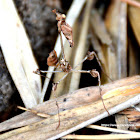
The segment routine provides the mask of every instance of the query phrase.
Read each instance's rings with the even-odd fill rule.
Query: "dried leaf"
[[[62,32],[68,41],[70,45],[70,47],[73,47],[74,45],[73,37],[72,32],[72,27],[68,24],[65,22],[66,16],[65,15],[60,13],[55,10],[57,9],[52,10],[52,12],[56,14],[56,19],[58,22],[57,27],[58,25],[58,31],[61,32],[62,30]]]
[[[52,50],[54,51],[50,51],[52,52],[50,53],[48,58],[47,59],[47,65],[50,66],[56,66],[56,65],[58,61],[57,55],[55,50]]]
[[[61,29],[61,30],[68,41],[70,45],[70,47],[73,47],[74,45],[73,37],[72,32],[72,27],[68,24],[66,22],[62,22]]]

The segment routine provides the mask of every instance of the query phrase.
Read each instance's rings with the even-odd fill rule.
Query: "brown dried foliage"
[[[48,58],[47,59],[47,65],[50,66],[57,66],[55,65],[59,62],[58,61],[57,55],[55,50],[51,51]]]
[[[72,32],[72,27],[68,24],[67,24],[65,20],[66,18],[66,16],[65,15],[60,13],[55,10],[57,9],[52,10],[52,12],[56,14],[56,20],[58,21],[57,25],[58,27],[58,31],[61,32],[62,30],[62,32],[68,41],[70,45],[70,47],[73,47],[74,45],[73,37]]]

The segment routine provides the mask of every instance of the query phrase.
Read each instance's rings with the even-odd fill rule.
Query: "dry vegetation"
[[[1,114],[0,133],[1,131],[0,140],[13,140],[17,139],[32,140],[59,139],[57,138],[69,139],[140,139],[140,75],[139,77],[140,69],[140,4],[140,0],[113,0],[107,1],[87,0],[74,0],[67,3],[63,0],[30,0],[26,1],[18,0],[0,0],[0,18],[2,19],[0,23],[0,42],[2,53],[0,51],[0,72],[1,76],[0,85],[0,108]],[[54,54],[56,62],[52,64],[50,60],[46,66],[47,58],[52,50],[55,50]],[[98,55],[91,61],[86,60],[88,56],[87,51],[93,51]],[[66,21],[63,14],[63,20],[59,17],[57,12],[52,13],[52,9],[56,9],[60,12],[66,14]],[[18,115],[13,106],[26,111]],[[85,69],[87,70],[85,74],[78,73],[73,71],[80,71]],[[61,65],[67,63],[69,67],[66,69]],[[48,70],[44,75],[44,71],[36,71],[38,69]],[[61,80],[60,79],[67,73],[67,77]],[[55,14],[57,15],[58,25],[58,30],[56,20]],[[15,96],[15,102],[10,102],[9,99],[14,100]],[[39,76],[40,72],[42,72],[43,77]],[[62,71],[57,73],[61,67]],[[13,111],[15,115],[10,115]],[[54,86],[52,91],[52,82]],[[37,74],[33,73],[35,70]]]

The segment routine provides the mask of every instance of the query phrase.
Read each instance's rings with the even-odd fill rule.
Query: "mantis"
[[[67,61],[65,56],[63,42],[62,38],[62,34],[60,33],[63,33],[66,38],[67,39],[69,43],[71,48],[74,47],[74,44],[72,30],[71,26],[65,21],[66,17],[65,15],[58,12],[57,13],[56,9],[55,9],[51,11],[56,14],[56,20],[58,21],[57,25],[59,34],[60,34],[60,38],[62,54],[62,58],[59,60],[57,56],[57,54],[55,50],[52,50],[49,54],[48,58],[47,59],[47,65],[49,66],[53,66],[56,68],[61,69],[57,71],[45,71],[37,69],[34,73],[39,75],[43,76],[42,73],[50,73],[48,72],[54,73],[65,72],[66,74],[58,81],[54,83],[53,83],[52,87],[52,91],[54,91],[54,93],[57,89],[57,85],[63,80],[71,73],[73,72],[80,73],[85,73],[89,74],[94,78],[98,77],[99,87],[99,91],[102,102],[105,109],[108,114],[109,115],[110,115],[108,111],[105,106],[104,102],[102,98],[101,91],[101,84],[100,75],[98,71],[95,70],[97,69],[87,70],[77,70],[77,67],[85,61],[88,60],[93,60],[95,57],[101,68],[102,68],[101,64],[95,52],[94,51],[90,52],[88,50],[87,54],[83,60],[73,68],[72,67],[68,61]],[[17,107],[23,110],[25,110],[33,113],[41,117],[47,117],[49,116],[42,113],[39,113],[35,111],[28,109],[26,109],[22,107]],[[60,124],[59,107],[59,106],[56,99],[56,104],[58,109],[59,125],[56,127],[59,128]]]

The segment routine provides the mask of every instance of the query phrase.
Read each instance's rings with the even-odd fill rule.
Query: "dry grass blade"
[[[118,129],[107,127],[100,126],[94,125],[90,125],[86,127],[89,128],[101,130],[108,131],[116,133],[130,134],[140,134],[140,133],[137,132],[129,131]]]
[[[74,0],[71,6],[69,11],[68,12],[67,16],[66,21],[72,28],[76,20],[79,15],[82,8],[86,0],[82,0],[79,4],[79,0]],[[45,81],[42,92],[42,96],[41,97],[40,102],[43,102],[45,94],[49,84],[50,80],[49,78],[51,78],[52,74],[53,73],[48,73],[47,76],[48,77]],[[61,52],[60,45],[60,36],[58,36],[57,41],[54,48],[55,49],[58,56],[59,57]],[[54,67],[50,67],[49,66],[48,71],[53,71],[54,69]],[[63,40],[63,44],[65,44],[66,40],[67,41],[63,36],[62,34],[63,39],[64,38]]]
[[[133,135],[129,134],[116,134],[118,135],[114,134],[115,135],[111,134],[113,135],[92,135],[94,136],[90,135],[68,135],[61,138],[66,139],[78,139],[83,140],[81,139],[86,140],[99,140],[97,139],[101,140],[102,139],[107,140],[111,140],[114,139],[112,140],[117,139],[131,139],[129,138],[133,139],[137,139],[140,138],[140,135],[139,134],[135,135],[137,134]]]
[[[109,45],[113,42],[112,41],[109,34],[107,33],[103,20],[102,20],[100,15],[96,10],[92,10],[92,15],[90,21],[91,19],[91,26],[93,29],[96,35],[102,43],[103,44]]]
[[[74,67],[82,61],[85,56],[86,53],[88,49],[86,45],[87,33],[88,33],[89,21],[91,11],[93,4],[96,1],[90,0],[88,1],[87,2],[85,9],[83,21],[82,22],[81,31],[80,35],[81,34],[79,38],[79,42],[76,48],[74,59],[73,67]],[[72,73],[70,85],[70,87],[69,91],[71,92],[77,89],[78,89],[80,80],[81,73]],[[82,63],[79,67],[78,65],[78,69],[82,69]]]
[[[90,20],[92,31],[92,35],[91,39],[94,50],[96,50],[98,53],[99,59],[101,60],[102,64],[102,66],[100,65],[102,72],[104,73],[102,77],[102,83],[108,82],[110,78],[109,76],[108,78],[108,66],[107,62],[106,53],[105,54],[107,47],[108,49],[108,45],[112,44],[112,40],[111,40],[110,36],[107,31],[103,20],[101,17],[101,16],[96,10],[92,10],[92,12]],[[99,42],[100,40],[101,42],[101,43]],[[95,31],[95,35],[94,33]],[[107,76],[104,76],[105,75]]]
[[[120,16],[119,25],[118,30],[119,28],[118,35],[119,33],[117,46],[118,66],[118,76],[119,80],[121,78],[127,77],[127,4],[125,3],[121,3],[120,8]]]
[[[116,50],[117,46],[118,34],[119,36],[118,31],[118,27],[120,18],[119,17],[119,13],[120,9],[119,11],[120,3],[122,2],[114,0],[113,0],[109,6],[107,13],[106,12],[105,24],[108,31],[109,32],[112,39],[112,45],[109,45],[107,48],[106,56],[107,56],[108,72],[109,77],[114,80],[117,80],[118,79],[117,58],[117,52]]]
[[[33,56],[33,55],[29,41],[23,26],[18,15],[15,7],[13,1],[9,0],[1,0],[0,3],[0,15],[1,19],[3,19],[1,22],[0,31],[1,29],[0,36],[0,42],[7,66],[16,86],[19,92],[24,103],[27,108],[30,108],[38,104],[41,92],[41,81],[40,77],[34,74],[33,70],[38,68],[38,67]]]

